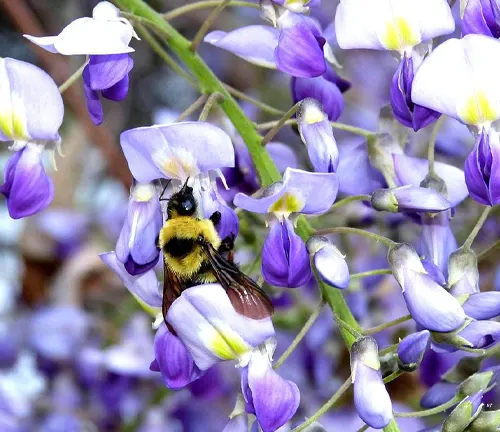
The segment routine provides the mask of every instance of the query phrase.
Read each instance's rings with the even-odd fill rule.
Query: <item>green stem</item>
[[[488,216],[493,207],[490,206],[486,206],[481,215],[470,234],[466,240],[463,245],[464,249],[469,249],[471,246],[474,240],[482,227]]]
[[[403,371],[399,370],[397,370],[389,375],[383,379],[383,382],[386,384],[396,379],[404,373]]]
[[[377,326],[364,330],[363,333],[365,335],[372,335],[384,330],[392,327],[412,319],[412,316],[409,314],[399,318]]]
[[[179,7],[171,11],[164,14],[163,16],[165,20],[171,20],[178,17],[190,12],[203,9],[208,8],[216,7],[221,4],[223,0],[207,0],[205,1],[200,1],[188,4],[184,6]],[[259,8],[259,4],[245,1],[232,1],[227,5],[230,7],[240,7]]]
[[[224,85],[230,94],[240,99],[248,102],[259,108],[263,111],[276,115],[281,115],[285,114],[285,112],[269,105],[265,103],[253,98],[238,90],[232,87],[225,83]]]
[[[428,170],[429,174],[435,174],[434,166],[435,154],[435,146],[438,133],[446,117],[443,114],[437,121],[434,126],[430,139],[428,149]]]
[[[264,137],[262,141],[262,145],[264,145],[271,141],[277,134],[288,120],[295,114],[301,102],[298,102],[287,111],[282,117],[267,133]]]
[[[480,260],[485,258],[490,253],[498,247],[500,246],[500,240],[497,240],[496,242],[489,246],[485,249],[477,254],[477,259]]]
[[[392,352],[395,352],[397,349],[399,344],[393,344],[379,351],[379,357],[381,357]]]
[[[210,112],[215,104],[220,103],[223,99],[223,95],[218,92],[216,92],[209,96],[200,115],[198,120],[201,121],[206,121]]]
[[[207,19],[205,20],[193,39],[190,48],[192,51],[196,51],[199,45],[214,23],[221,13],[230,2],[232,0],[223,0],[211,13]]]
[[[185,71],[182,67],[178,65],[174,58],[167,53],[161,45],[151,34],[143,25],[137,22],[135,26],[136,29],[141,38],[148,42],[151,47],[156,54],[175,72],[179,75],[186,79],[193,87],[198,88],[198,85],[191,75]]]
[[[407,418],[426,417],[441,413],[441,412],[445,411],[458,403],[461,400],[457,397],[454,398],[447,402],[431,409],[414,412],[394,412],[394,417]]]
[[[366,424],[359,429],[358,430],[357,432],[362,432],[366,431],[369,427],[370,426]]]
[[[183,112],[180,115],[176,120],[176,122],[179,122],[184,120],[201,107],[207,102],[208,96],[209,95],[203,94],[192,104]]]
[[[344,227],[333,227],[335,228],[330,228],[316,231],[315,235],[324,235],[342,233],[352,234],[359,235],[374,239],[376,241],[382,243],[388,247],[393,247],[396,243],[388,238],[371,232],[356,228]]]
[[[368,138],[376,135],[376,133],[364,129],[349,125],[341,123],[335,122],[330,122],[333,128],[336,129],[346,131],[354,134],[363,136]],[[273,128],[279,121],[269,121],[271,122],[261,123],[256,125],[258,130],[267,130]],[[289,119],[282,125],[297,125],[297,119]]]
[[[378,269],[374,270],[351,274],[350,277],[351,280],[355,279],[359,279],[372,276],[379,275],[385,275],[392,274],[392,270],[390,269]]]
[[[352,202],[359,201],[366,201],[370,202],[371,200],[371,196],[369,195],[353,195],[355,196],[350,196],[338,201],[332,206],[328,212],[329,213],[330,213],[339,208],[343,206]]]
[[[59,92],[62,94],[80,78],[82,74],[84,69],[87,65],[89,61],[88,58],[84,63],[84,64],[79,67],[64,83],[59,86]]]
[[[335,405],[335,404],[340,398],[348,389],[351,385],[352,381],[351,380],[351,375],[348,378],[329,400],[314,414],[310,417],[303,423],[298,426],[299,427],[294,428],[291,432],[298,432],[302,431],[317,420],[331,408]]]
[[[273,365],[274,369],[278,369],[295,349],[299,344],[305,336],[314,323],[318,317],[325,304],[324,299],[315,309],[311,315],[293,341],[287,349]]]

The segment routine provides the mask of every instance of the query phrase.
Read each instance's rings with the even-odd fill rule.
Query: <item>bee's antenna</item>
[[[162,193],[160,194],[159,201],[167,201],[170,199],[163,198],[164,193],[165,195],[166,190],[168,187],[171,181],[171,179],[169,179],[166,184],[164,188],[163,189]]]
[[[187,178],[183,186],[182,186],[181,190],[185,190],[187,186],[188,182],[190,178],[191,177],[187,177]]]

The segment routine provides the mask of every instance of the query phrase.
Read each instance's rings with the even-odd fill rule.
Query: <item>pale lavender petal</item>
[[[297,157],[294,150],[289,146],[283,143],[279,142],[271,142],[266,145],[266,148],[269,154],[281,174],[288,168],[298,168],[299,165]]]
[[[484,292],[472,294],[466,300],[462,307],[467,315],[477,320],[488,320],[496,317],[500,315],[500,291],[492,291],[490,292]]]
[[[461,337],[467,340],[475,349],[487,349],[497,344],[500,340],[500,323],[495,321],[473,321],[457,334]]]
[[[454,383],[444,382],[439,382],[434,385],[425,393],[421,399],[420,404],[422,408],[427,409],[436,407],[445,403],[452,399],[455,395],[457,390],[458,385]]]
[[[312,236],[307,243],[307,248],[313,259],[314,264],[317,270],[319,275],[324,282],[332,286],[343,290],[349,286],[350,278],[349,269],[345,258],[336,247],[325,238],[317,236]]]
[[[418,365],[421,361],[425,352],[429,346],[430,342],[430,333],[427,329],[419,332],[411,334],[400,341],[397,351],[399,359],[404,366],[413,364]]]
[[[205,36],[204,41],[210,44],[226,50],[250,62],[263,67],[272,68],[276,68],[274,56],[274,51],[278,45],[279,31],[269,26],[255,25],[251,25],[228,32],[218,30],[209,33]]]

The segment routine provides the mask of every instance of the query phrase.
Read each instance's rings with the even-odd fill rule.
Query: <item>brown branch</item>
[[[65,106],[69,108],[83,126],[86,132],[95,145],[99,147],[107,163],[109,174],[117,179],[128,189],[133,181],[124,156],[115,142],[114,138],[106,127],[102,125],[98,127],[93,124],[87,112],[86,106],[81,89],[77,86],[73,86],[65,91],[63,95]],[[0,7],[6,14],[21,33],[37,36],[45,36],[44,31],[36,16],[24,0],[0,0]],[[50,53],[27,41],[30,47],[37,55],[41,65],[53,78],[58,85],[64,82],[71,74],[69,64],[63,56]]]

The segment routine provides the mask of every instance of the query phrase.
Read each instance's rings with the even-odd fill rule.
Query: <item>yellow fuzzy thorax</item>
[[[220,245],[221,241],[215,228],[212,222],[208,219],[199,220],[191,217],[179,216],[166,221],[159,235],[159,245],[163,252],[165,264],[183,280],[190,280],[195,274],[201,283],[214,282],[214,278],[212,274],[197,275],[203,263],[206,262],[206,257],[200,246],[195,244],[191,253],[184,257],[180,258],[174,257],[168,254],[163,248],[171,238],[190,239],[196,239],[201,235],[217,249]]]

